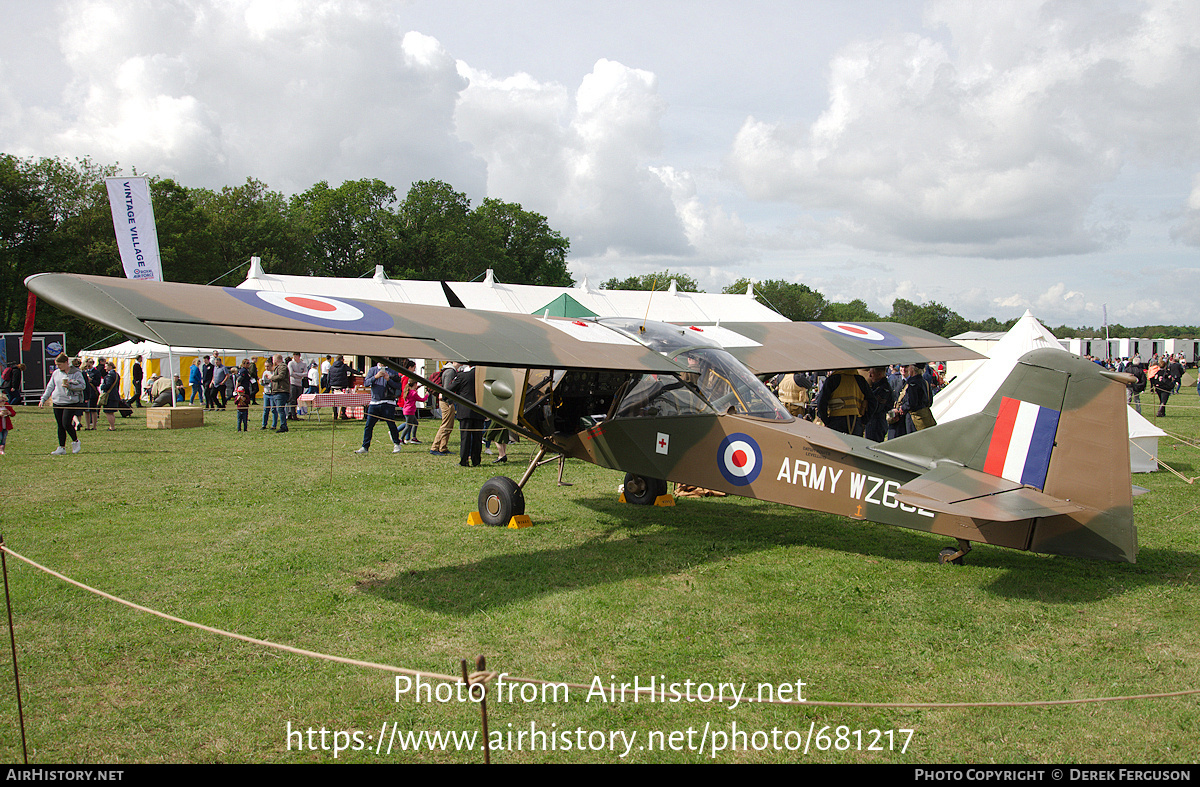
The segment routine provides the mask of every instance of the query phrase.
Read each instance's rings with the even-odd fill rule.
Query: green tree
[[[856,299],[848,303],[829,302],[823,312],[823,319],[830,321],[859,322],[872,322],[881,321],[883,318],[869,309],[866,303],[860,299]]]
[[[25,299],[22,283],[25,276],[35,271],[38,261],[44,257],[56,224],[51,206],[34,173],[30,171],[28,163],[10,155],[0,156],[0,310],[4,331],[14,330],[18,313],[23,320]]]
[[[101,167],[86,159],[69,162],[58,159],[23,160],[10,156],[0,156],[0,296],[4,305],[2,314],[4,329],[15,331],[23,327],[27,299],[22,280],[35,273],[57,271],[120,275],[114,231],[103,178],[115,172],[115,167]],[[58,311],[48,304],[40,304],[34,326],[37,330],[66,330],[72,346],[81,346],[108,332],[87,321]]]
[[[944,337],[956,335],[969,329],[969,323],[954,311],[937,302],[931,302],[920,306],[903,298],[898,298],[894,301],[890,320],[913,326]]]
[[[995,317],[990,317],[982,321],[971,323],[970,330],[985,332],[997,332],[1006,331],[1008,328]]]
[[[397,260],[399,278],[469,280],[477,277],[489,266],[476,240],[470,202],[464,193],[454,191],[450,185],[440,181],[422,181],[413,184],[397,211],[400,240],[400,250]]]
[[[208,215],[201,209],[191,191],[170,179],[152,180],[151,191],[163,276],[163,280],[206,284],[224,272]]]
[[[775,280],[768,280],[754,283],[753,289],[756,300],[774,310],[783,316],[794,321],[811,321],[824,319],[828,303],[823,295],[804,284]],[[723,289],[723,293],[745,293],[749,283],[749,279],[740,279]]]
[[[287,202],[280,193],[269,190],[266,184],[248,177],[245,183],[236,187],[225,186],[218,193],[207,189],[193,189],[192,193],[198,206],[207,218],[217,259],[218,275],[247,262],[253,256],[260,257],[265,267],[274,273],[299,274],[304,273],[302,232],[289,213]]]
[[[380,180],[365,179],[345,182],[334,190],[323,180],[306,191],[293,197],[289,206],[289,213],[301,235],[301,267],[305,275],[355,277],[371,271],[375,265],[386,265],[394,260],[397,243],[397,224],[390,208],[396,201],[395,189]]]
[[[631,276],[621,281],[614,277],[601,284],[601,289],[616,290],[655,290],[662,291],[668,289],[671,280],[675,280],[677,290],[684,292],[702,292],[693,278],[685,274],[672,273],[668,270],[646,274],[639,276]]]
[[[550,228],[544,215],[523,210],[519,204],[488,198],[474,211],[472,218],[476,233],[477,242],[481,245],[497,279],[512,283],[554,286],[570,286],[574,281],[567,272],[566,258],[570,243],[560,233]]]

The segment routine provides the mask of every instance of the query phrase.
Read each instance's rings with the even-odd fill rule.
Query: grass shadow
[[[1193,574],[1200,575],[1200,556],[1166,549],[1144,550],[1138,565],[1107,563],[978,546],[967,559],[968,566],[938,566],[935,555],[949,541],[942,536],[736,498],[690,501],[674,508],[633,507],[597,496],[573,501],[612,525],[582,543],[552,549],[511,551],[458,564],[400,572],[392,577],[359,582],[359,589],[393,601],[459,617],[555,594],[644,577],[665,577],[719,561],[779,547],[802,547],[906,565],[921,571],[1002,571],[997,578],[980,588],[997,599],[1028,599],[1069,604],[1097,602],[1137,587],[1168,582],[1194,582]],[[553,525],[553,520],[540,520],[538,527]]]

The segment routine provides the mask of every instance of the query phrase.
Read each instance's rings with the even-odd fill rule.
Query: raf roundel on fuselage
[[[735,433],[727,436],[722,440],[718,448],[718,467],[726,480],[736,486],[745,486],[754,482],[760,473],[763,462],[761,449],[753,438],[743,433]]]

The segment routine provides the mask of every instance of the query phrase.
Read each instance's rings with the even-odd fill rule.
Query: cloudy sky
[[[570,271],[590,282],[666,268],[690,274],[711,292],[739,278],[800,280],[843,302],[858,297],[885,314],[895,297],[940,301],[970,318],[1018,316],[1027,307],[1049,324],[1100,325],[1104,303],[1112,323],[1200,323],[1200,2],[1147,0],[876,1],[532,0],[0,0],[0,151],[23,156],[82,156],[199,186],[237,185],[251,175],[288,194],[322,181],[380,177],[403,193],[413,180],[442,179],[477,201],[490,195],[544,214],[572,243]]]

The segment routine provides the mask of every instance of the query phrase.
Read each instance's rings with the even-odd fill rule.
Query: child
[[[7,435],[8,431],[13,429],[12,418],[15,414],[15,409],[9,405],[8,397],[4,394],[0,394],[0,455],[4,455]]]
[[[417,385],[406,378],[406,384],[400,400],[405,421],[405,425],[401,433],[401,444],[417,444],[421,443],[416,438],[416,431],[418,426],[417,409],[417,402],[424,402],[428,400],[429,395],[418,395],[419,391]],[[415,368],[415,364],[411,360],[407,366],[411,369]]]
[[[234,401],[237,411],[237,431],[248,431],[248,410],[250,402],[250,398],[244,386],[237,386],[235,393]]]

